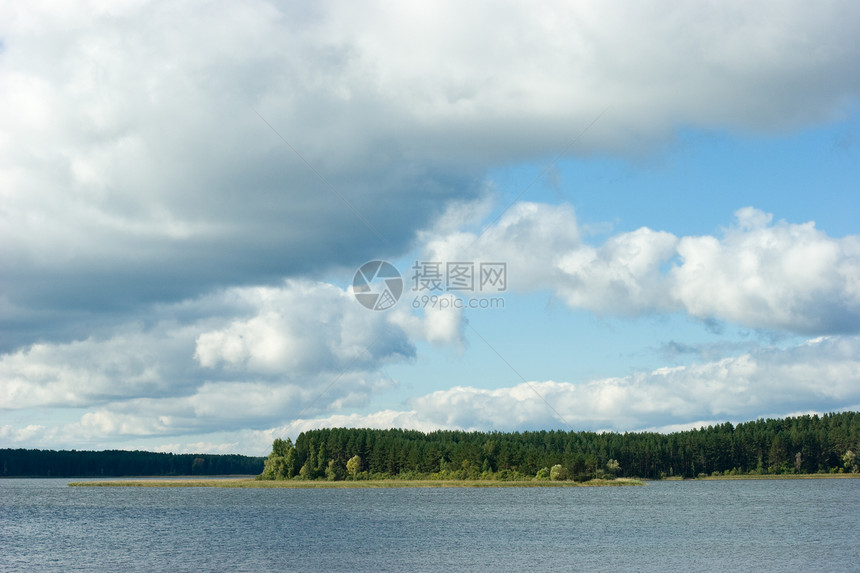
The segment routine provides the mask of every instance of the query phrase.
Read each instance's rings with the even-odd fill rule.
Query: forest
[[[118,450],[96,451],[17,449],[0,449],[0,477],[100,477],[145,476],[214,475],[257,475],[263,470],[264,458],[234,455],[157,453],[144,451],[122,451]]]
[[[674,477],[689,478],[720,475],[802,474],[858,472],[860,445],[860,412],[843,412],[781,419],[763,419],[734,425],[728,422],[699,429],[666,434],[650,432],[624,433],[604,433],[566,431],[492,432],[437,431],[429,433],[396,429],[381,430],[336,428],[307,431],[300,434],[294,443],[289,439],[276,439],[259,479],[337,480],[350,479],[568,479],[582,481],[594,478],[631,477],[658,479]]]

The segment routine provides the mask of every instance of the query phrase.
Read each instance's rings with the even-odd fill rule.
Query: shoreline
[[[396,480],[336,481],[311,481],[236,479],[168,479],[142,479],[101,481],[69,482],[68,487],[210,487],[233,488],[277,488],[302,489],[375,488],[389,488],[422,487],[429,488],[462,487],[484,488],[491,487],[612,487],[645,485],[644,481],[632,479],[602,480],[593,480],[586,482],[560,481],[507,481],[485,480]]]
[[[140,477],[93,481],[74,481],[66,484],[70,487],[209,487],[232,488],[338,489],[351,488],[438,488],[453,487],[464,488],[561,487],[602,487],[641,486],[650,481],[731,481],[754,480],[799,480],[822,479],[860,479],[860,474],[777,474],[712,476],[692,478],[683,478],[673,477],[660,480],[647,480],[632,478],[621,478],[613,480],[591,480],[586,482],[529,480],[500,481],[494,480],[418,480],[396,479],[345,481],[259,480],[249,477]]]
[[[710,476],[698,478],[691,478],[683,481],[693,481],[698,480],[702,481],[735,480],[786,480],[809,479],[856,479],[860,478],[860,473],[839,473],[835,474],[772,474],[732,475]],[[673,478],[665,478],[668,480]]]

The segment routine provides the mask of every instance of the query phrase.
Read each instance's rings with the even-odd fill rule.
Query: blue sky
[[[859,132],[856,113],[841,121],[781,135],[731,135],[691,131],[678,132],[676,140],[639,159],[600,157],[503,167],[488,174],[498,185],[499,205],[507,206],[516,199],[573,205],[578,215],[595,228],[590,240],[598,244],[605,236],[646,226],[679,234],[717,234],[731,222],[733,210],[746,205],[762,208],[778,217],[797,222],[813,221],[832,237],[858,234],[860,165],[857,161],[856,136]],[[579,382],[606,376],[623,376],[664,366],[681,366],[698,357],[691,351],[698,346],[714,346],[721,356],[738,356],[758,344],[783,347],[804,341],[792,333],[740,328],[729,323],[714,324],[675,313],[626,318],[584,312],[561,305],[549,291],[527,295],[508,297],[504,311],[473,311],[468,317],[477,331],[491,333],[493,344],[527,380],[559,378]],[[439,352],[424,344],[416,364],[403,365],[389,372],[395,377],[412,383],[396,396],[405,400],[415,388],[442,389],[454,381],[484,388],[519,382],[518,376],[475,334],[467,337],[468,350]],[[408,260],[399,264],[407,275]],[[825,196],[815,195],[825,185]],[[552,168],[543,176],[539,175],[550,164]]]
[[[733,212],[741,206],[752,206],[792,222],[814,221],[831,236],[843,236],[857,232],[857,183],[860,170],[856,163],[860,114],[856,109],[838,121],[777,134],[730,133],[681,129],[672,140],[638,158],[598,156],[555,163],[556,178],[543,177],[522,199],[554,203],[568,202],[593,225],[607,223],[616,231],[646,226],[679,234],[715,233],[730,223]],[[507,165],[489,176],[504,183],[504,197],[513,199],[541,169]]]
[[[787,1],[775,15],[767,7],[728,2],[718,6],[550,2],[538,10],[517,2],[416,6],[326,1],[310,7],[265,0],[247,4],[179,2],[171,6],[86,3],[69,9],[38,3],[5,5],[0,42],[0,447],[107,448],[264,454],[274,438],[326,426],[492,429],[670,430],[723,421],[860,408],[860,81],[859,7],[849,2],[817,6]],[[502,309],[414,310],[410,268],[415,261],[505,262],[509,278]],[[375,258],[396,264],[408,286],[394,309],[369,311],[352,297],[353,275],[360,265]]]

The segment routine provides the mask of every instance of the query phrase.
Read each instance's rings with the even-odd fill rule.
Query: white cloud
[[[117,333],[112,339],[99,341],[91,338],[66,344],[36,344],[26,349],[0,356],[0,401],[5,409],[16,409],[59,405],[82,406],[118,398],[128,398],[166,391],[169,376],[165,376],[164,363],[173,353],[169,347],[169,343],[182,343],[176,340],[153,339],[140,332]]]
[[[459,261],[506,262],[509,287],[518,291],[546,288],[559,282],[561,258],[582,246],[578,224],[572,208],[566,205],[555,206],[529,202],[519,202],[506,211],[496,222],[485,229],[482,234],[467,232],[438,233],[431,231],[421,235],[426,253],[424,260],[448,262]]]
[[[455,344],[460,342],[462,331],[462,312],[454,308],[426,313],[420,317],[412,314],[407,302],[388,312],[370,312],[355,301],[351,289],[343,290],[330,284],[288,280],[284,287],[243,289],[242,293],[255,308],[253,316],[232,321],[228,326],[201,333],[197,338],[195,357],[202,367],[296,378],[305,374],[335,373],[347,370],[374,370],[389,361],[408,359],[415,353],[411,342],[424,340],[436,344]]]
[[[776,131],[837,117],[857,101],[860,85],[855,69],[860,47],[854,25],[860,8],[851,2],[816,5],[792,0],[774,8],[739,2],[682,6],[663,0],[638,4],[550,2],[538,10],[526,4],[434,2],[433,6],[332,0],[309,6],[258,1],[247,3],[208,2],[77,4],[72,11],[48,2],[4,3],[0,81],[0,249],[4,303],[28,325],[41,308],[55,317],[48,327],[70,340],[88,336],[75,311],[144,313],[152,301],[171,303],[235,285],[276,284],[281,279],[404,252],[416,229],[424,228],[453,200],[476,198],[488,168],[555,154],[604,109],[609,109],[570,153],[601,151],[645,154],[680,127]],[[254,112],[259,111],[384,238],[383,244]],[[624,269],[605,269],[589,268],[624,290]],[[31,328],[10,333],[11,348],[36,342]],[[70,339],[68,321],[79,329]]]
[[[367,414],[353,414],[347,415],[337,414],[323,418],[311,419],[297,419],[288,424],[267,430],[263,433],[267,436],[267,446],[276,437],[290,436],[294,437],[302,432],[314,429],[336,427],[353,427],[383,429],[395,428],[410,429],[428,432],[439,429],[457,428],[457,426],[440,424],[436,421],[431,421],[418,415],[415,410],[407,411],[399,411],[387,409]]]
[[[462,313],[456,310],[429,312],[413,317],[408,307],[388,312],[372,312],[361,306],[348,291],[326,283],[290,280],[277,288],[239,288],[159,310],[162,316],[190,315],[191,319],[183,323],[156,316],[152,326],[126,325],[122,331],[107,329],[108,335],[65,344],[44,343],[0,356],[0,393],[4,411],[35,412],[48,408],[77,412],[76,421],[62,425],[63,440],[95,441],[111,436],[140,437],[260,428],[286,418],[335,412],[366,406],[372,395],[391,389],[397,383],[379,371],[386,364],[411,360],[415,353],[413,343],[422,340],[435,344],[458,344],[462,335]],[[7,436],[36,436],[10,425]],[[56,425],[43,431],[58,432]]]
[[[860,236],[833,239],[816,229],[814,223],[790,224],[783,221],[770,225],[771,216],[751,208],[737,211],[738,226],[728,229],[722,239],[707,236],[682,238],[678,247],[681,263],[671,272],[673,296],[694,316],[719,318],[747,326],[814,333],[856,331],[860,323]]]
[[[425,235],[427,260],[475,260],[508,262],[508,281],[513,290],[528,291],[550,288],[569,306],[608,314],[627,315],[684,311],[697,318],[727,321],[748,327],[812,334],[855,332],[860,328],[860,235],[834,239],[816,228],[814,223],[793,224],[782,221],[771,223],[773,216],[750,207],[736,211],[736,224],[726,229],[723,236],[677,237],[671,233],[644,228],[615,235],[596,247],[582,241],[576,216],[568,205],[554,206],[532,203],[518,203],[482,234],[460,232]]]
[[[38,437],[44,432],[45,426],[31,424],[26,426],[17,428],[7,424],[0,427],[0,439],[11,443],[22,442],[29,442]]]
[[[665,432],[729,420],[742,421],[755,418],[765,412],[779,417],[802,410],[830,411],[848,408],[860,399],[860,337],[826,337],[785,349],[761,348],[749,353],[706,363],[642,372],[619,378],[597,379],[583,383],[539,381],[492,389],[458,386],[410,399],[409,410],[380,412],[364,416],[336,416],[298,421],[278,429],[281,434],[295,437],[299,432],[310,428],[340,426],[359,427],[402,427],[419,429],[450,428],[487,431],[496,430],[508,431],[545,428],[633,431],[660,428]]]
[[[289,377],[296,377],[311,372],[332,371],[336,372],[348,367],[364,366],[390,353],[398,353],[389,344],[391,337],[384,320],[357,304],[351,294],[331,285],[290,280],[284,288],[249,288],[242,292],[256,308],[253,316],[233,321],[229,326],[202,333],[197,337],[195,357],[201,366],[208,368],[222,367],[251,373],[278,374]],[[399,353],[410,354],[409,349],[404,347]]]
[[[820,337],[789,348],[760,347],[735,357],[584,382],[536,381],[492,389],[458,386],[412,398],[404,410],[389,409],[366,413],[299,416],[288,412],[298,389],[269,387],[257,384],[236,384],[232,391],[208,385],[189,398],[153,400],[132,400],[89,411],[74,422],[62,425],[2,426],[0,435],[6,443],[37,444],[46,447],[78,447],[84,443],[97,447],[115,447],[117,443],[159,451],[191,452],[196,451],[266,454],[274,437],[295,436],[306,430],[327,427],[410,428],[428,432],[436,429],[495,430],[507,431],[546,428],[623,431],[655,430],[668,432],[726,421],[744,421],[762,416],[783,416],[807,411],[823,412],[855,408],[860,401],[860,336]],[[289,419],[293,421],[261,427],[250,420],[255,416],[260,420]],[[359,380],[344,380],[344,386],[354,386]]]
[[[414,304],[414,295],[406,294],[398,307],[387,317],[390,324],[396,325],[409,335],[411,340],[428,342],[435,346],[453,346],[462,348],[464,323],[463,318],[463,309],[455,300],[455,296],[449,293],[437,296],[438,303],[434,306],[428,306],[420,315],[412,313],[409,307],[411,295]]]
[[[557,266],[565,274],[558,289],[559,296],[570,306],[587,308],[601,312],[632,314],[644,311],[656,311],[671,310],[672,302],[665,299],[666,280],[659,269],[674,256],[678,238],[670,233],[641,228],[635,231],[620,234],[609,239],[599,249],[584,245],[561,258]]]

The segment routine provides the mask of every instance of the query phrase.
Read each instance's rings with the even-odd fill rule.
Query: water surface
[[[429,571],[542,570],[563,571],[623,570],[652,571],[677,570],[860,570],[860,480],[825,480],[649,482],[645,487],[555,488],[230,489],[224,488],[68,488],[68,480],[0,480],[0,570],[253,571]]]

